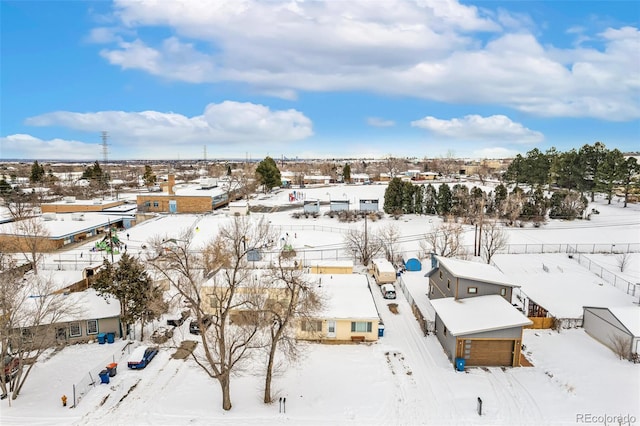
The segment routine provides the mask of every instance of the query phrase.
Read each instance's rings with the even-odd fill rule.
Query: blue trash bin
[[[384,325],[380,324],[378,328],[378,337],[383,337],[384,335]]]
[[[105,344],[106,342],[106,333],[99,333],[97,336],[97,337],[99,344]]]
[[[457,371],[464,371],[465,369],[465,359],[463,358],[456,358],[455,361]]]
[[[109,384],[110,382],[109,376],[109,372],[106,368],[99,373],[99,375],[102,384]]]
[[[111,333],[107,333],[107,343],[114,343],[115,339],[115,333],[109,332]]]

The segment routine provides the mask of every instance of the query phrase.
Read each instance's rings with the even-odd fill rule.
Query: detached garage
[[[610,348],[617,354],[630,360],[640,352],[640,308],[636,306],[625,306],[623,307],[608,308],[602,307],[584,307],[583,316],[583,327],[588,334],[601,343]]]
[[[532,322],[499,295],[488,295],[462,299],[446,298],[430,300],[436,312],[435,331],[437,337],[452,362],[457,358],[463,358],[466,366],[519,366],[523,327],[528,325]]]

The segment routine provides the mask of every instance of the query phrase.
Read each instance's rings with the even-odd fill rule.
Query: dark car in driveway
[[[192,334],[199,335],[201,332],[199,324],[197,320],[192,320],[190,323],[189,328],[189,332]],[[204,327],[205,330],[209,328],[212,322],[212,319],[210,315],[205,315],[202,319],[202,323]]]

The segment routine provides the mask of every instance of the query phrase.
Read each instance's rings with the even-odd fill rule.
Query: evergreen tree
[[[403,213],[407,214],[411,214],[415,212],[414,207],[414,197],[415,187],[409,182],[402,182],[402,188],[401,186],[402,194],[402,209]]]
[[[452,189],[451,200],[451,208],[450,213],[455,217],[465,217],[469,208],[469,188],[465,185],[459,184],[455,184]]]
[[[264,192],[270,191],[273,187],[277,187],[282,184],[281,175],[279,170],[275,162],[271,157],[267,156],[266,158],[259,163],[256,169],[256,173],[258,181],[263,187]]]
[[[0,180],[0,194],[6,194],[11,192],[12,190],[12,188],[10,184],[3,178],[1,179]]]
[[[437,214],[437,193],[433,185],[429,183],[426,187],[424,191],[424,214]]]
[[[617,148],[611,151],[608,151],[598,169],[598,176],[597,180],[599,189],[606,194],[609,205],[612,199],[615,185],[621,183],[624,178],[625,160],[623,155]]]
[[[425,189],[424,185],[420,185],[415,187],[414,196],[414,213],[420,215],[424,214],[424,193]]]
[[[344,182],[349,183],[351,182],[351,168],[350,164],[347,163],[343,168],[343,178]]]
[[[143,176],[143,178],[145,186],[150,187],[154,185],[156,183],[157,179],[156,175],[154,174],[151,166],[149,165],[145,165],[145,170]]]
[[[42,182],[45,175],[45,171],[43,166],[39,165],[38,161],[36,160],[33,164],[31,168],[30,181],[31,182],[33,183]]]
[[[403,201],[403,185],[401,179],[396,177],[391,180],[385,192],[383,209],[385,213],[390,214],[402,209]]]
[[[152,280],[147,274],[143,265],[136,259],[125,252],[118,263],[112,264],[105,258],[104,267],[97,275],[93,285],[98,294],[102,295],[106,299],[109,295],[114,297],[121,303],[121,311],[120,318],[126,329],[137,321],[141,321],[143,326],[145,322],[158,317],[166,308],[162,299],[162,291],[154,285]]]
[[[637,184],[638,180],[637,175],[640,171],[640,166],[637,161],[636,157],[628,157],[625,161],[623,167],[621,175],[622,175],[622,181],[624,185],[624,207],[627,207],[629,195],[632,184]]]
[[[503,176],[503,179],[507,182],[511,183],[515,183],[516,187],[517,187],[519,183],[524,182],[524,167],[525,169],[524,159],[519,153],[511,163],[508,167]]]
[[[579,154],[574,148],[572,150],[559,154],[554,163],[554,168],[556,179],[558,186],[571,190],[572,189],[580,189],[582,185],[581,184],[584,175],[583,166]]]
[[[451,212],[452,206],[452,193],[450,188],[447,183],[443,183],[439,188],[437,197],[438,203],[438,213],[443,216],[447,215]]]
[[[583,168],[585,174],[583,177],[585,189],[590,191],[591,202],[593,202],[595,198],[595,191],[599,186],[599,182],[598,180],[600,176],[599,170],[600,164],[602,164],[607,154],[607,150],[605,146],[602,142],[597,142],[592,146],[587,144],[582,147],[579,152],[581,159],[584,163]]]

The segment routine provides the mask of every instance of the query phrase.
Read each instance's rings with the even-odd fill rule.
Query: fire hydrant
[[[67,396],[65,395],[64,394],[61,398],[63,407],[66,407],[67,405]]]

